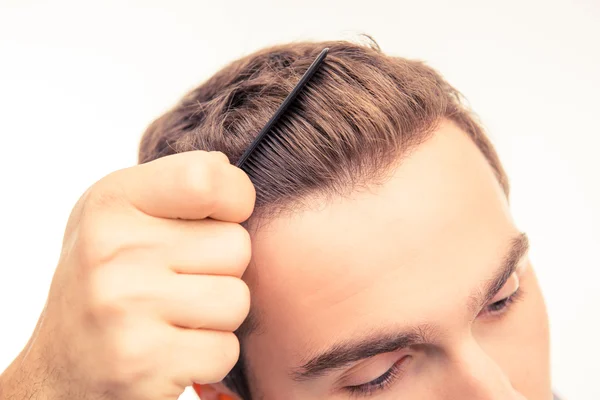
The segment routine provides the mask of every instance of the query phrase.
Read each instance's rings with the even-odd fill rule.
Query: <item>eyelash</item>
[[[511,306],[516,302],[522,299],[524,294],[520,286],[514,293],[507,297],[503,299],[493,303],[485,307],[480,315],[483,316],[488,316],[492,317],[501,315],[508,311]]]
[[[403,374],[403,365],[409,356],[406,356],[397,361],[389,370],[379,377],[367,383],[355,386],[349,386],[344,389],[349,391],[351,395],[358,397],[366,397],[374,394],[379,391],[385,390],[395,382]]]
[[[403,371],[402,367],[407,357],[404,357],[394,364],[389,370],[379,377],[367,383],[355,386],[349,386],[344,389],[349,391],[351,395],[358,397],[366,397],[374,394],[379,391],[385,390],[401,376]],[[513,294],[501,300],[495,302],[485,307],[481,315],[499,316],[507,312],[514,303],[522,299],[524,293],[520,287]]]
[[[345,388],[347,390],[353,395],[357,397],[366,397],[374,394],[379,391],[385,390],[401,376],[403,371],[402,367],[407,357],[403,357],[390,368],[389,370],[379,377],[367,383],[355,386],[349,386]],[[520,286],[513,294],[501,300],[495,302],[485,307],[481,315],[499,316],[507,312],[514,303],[522,299],[524,294]]]

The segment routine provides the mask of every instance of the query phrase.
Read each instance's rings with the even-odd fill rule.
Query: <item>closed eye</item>
[[[352,386],[347,386],[343,388],[355,397],[367,397],[376,394],[376,393],[387,389],[392,386],[395,382],[401,378],[404,373],[408,363],[413,358],[408,355],[403,357],[393,364],[392,367],[383,374],[376,378],[366,383]]]
[[[494,302],[486,306],[480,313],[477,317],[497,317],[501,316],[507,312],[513,304],[523,298],[523,290],[519,287],[518,289],[508,296],[500,300]]]

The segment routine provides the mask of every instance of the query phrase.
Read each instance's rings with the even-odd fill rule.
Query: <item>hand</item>
[[[251,248],[248,232],[239,224],[251,215],[256,195],[252,183],[244,172],[230,164],[223,153],[198,151],[174,155],[113,173],[99,181],[84,194],[75,207],[67,225],[61,257],[52,283],[48,300],[34,336],[18,360],[21,367],[31,371],[31,376],[38,376],[38,389],[46,394],[31,398],[143,400],[176,399],[192,382],[207,383],[220,381],[233,367],[239,356],[239,344],[233,332],[247,316],[250,303],[249,290],[241,278],[250,260]]]

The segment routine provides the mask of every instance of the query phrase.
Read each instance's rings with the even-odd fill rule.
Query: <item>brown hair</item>
[[[481,127],[463,102],[460,94],[435,71],[421,62],[384,55],[373,41],[366,45],[339,41],[316,43],[293,43],[265,49],[231,63],[184,97],[173,109],[152,123],[142,138],[139,154],[140,164],[166,155],[193,150],[222,151],[234,163],[267,121],[322,49],[328,46],[329,54],[323,65],[271,133],[277,140],[254,157],[253,167],[248,171],[257,191],[256,215],[294,209],[305,205],[309,196],[324,196],[343,195],[362,185],[374,184],[412,148],[428,138],[442,119],[451,120],[465,131],[488,160],[508,196],[508,181],[494,149]],[[251,399],[242,358],[225,381],[246,400]]]

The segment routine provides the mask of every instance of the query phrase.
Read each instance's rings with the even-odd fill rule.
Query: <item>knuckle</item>
[[[199,162],[190,162],[183,165],[181,174],[182,184],[186,194],[195,199],[204,206],[209,208],[214,206],[215,196],[214,194],[217,186],[217,172],[214,163],[210,162],[205,158]]]
[[[249,177],[247,177],[248,183],[249,197],[248,204],[247,217],[249,218],[255,208],[257,195],[256,193],[256,189]]]
[[[153,357],[151,352],[152,346],[141,332],[135,333],[131,331],[120,332],[119,335],[114,337],[111,350],[111,358],[114,375],[119,377],[119,379],[130,382],[134,381],[151,369]]]
[[[231,308],[230,312],[236,330],[240,326],[247,316],[250,310],[251,298],[250,289],[244,281],[240,279],[233,279],[231,289],[229,293],[229,303]]]
[[[216,357],[218,357],[217,364],[221,367],[216,369],[215,370],[215,381],[221,381],[228,374],[238,361],[240,353],[240,345],[237,337],[232,333],[223,333],[220,338],[221,343],[218,347]]]
[[[224,153],[220,151],[212,151],[208,153],[218,162],[223,162],[228,164],[231,162],[230,161],[227,155]]]
[[[253,183],[249,176],[244,172],[240,170],[240,171],[245,182],[247,198],[247,203],[249,208],[251,212],[255,205],[256,201],[256,188]]]
[[[228,230],[227,236],[228,238],[228,245],[229,253],[235,266],[245,269],[250,262],[252,250],[250,234],[244,227],[238,224],[231,224]]]
[[[125,245],[122,242],[122,235],[117,227],[110,222],[110,218],[98,218],[93,216],[89,216],[82,221],[80,225],[80,233],[78,237],[79,247],[81,250],[82,264],[92,267],[98,267],[108,263],[115,258]]]
[[[105,324],[109,322],[122,321],[127,313],[126,308],[126,304],[123,300],[123,295],[122,290],[116,279],[106,272],[102,274],[96,274],[88,288],[88,317],[95,322]]]

